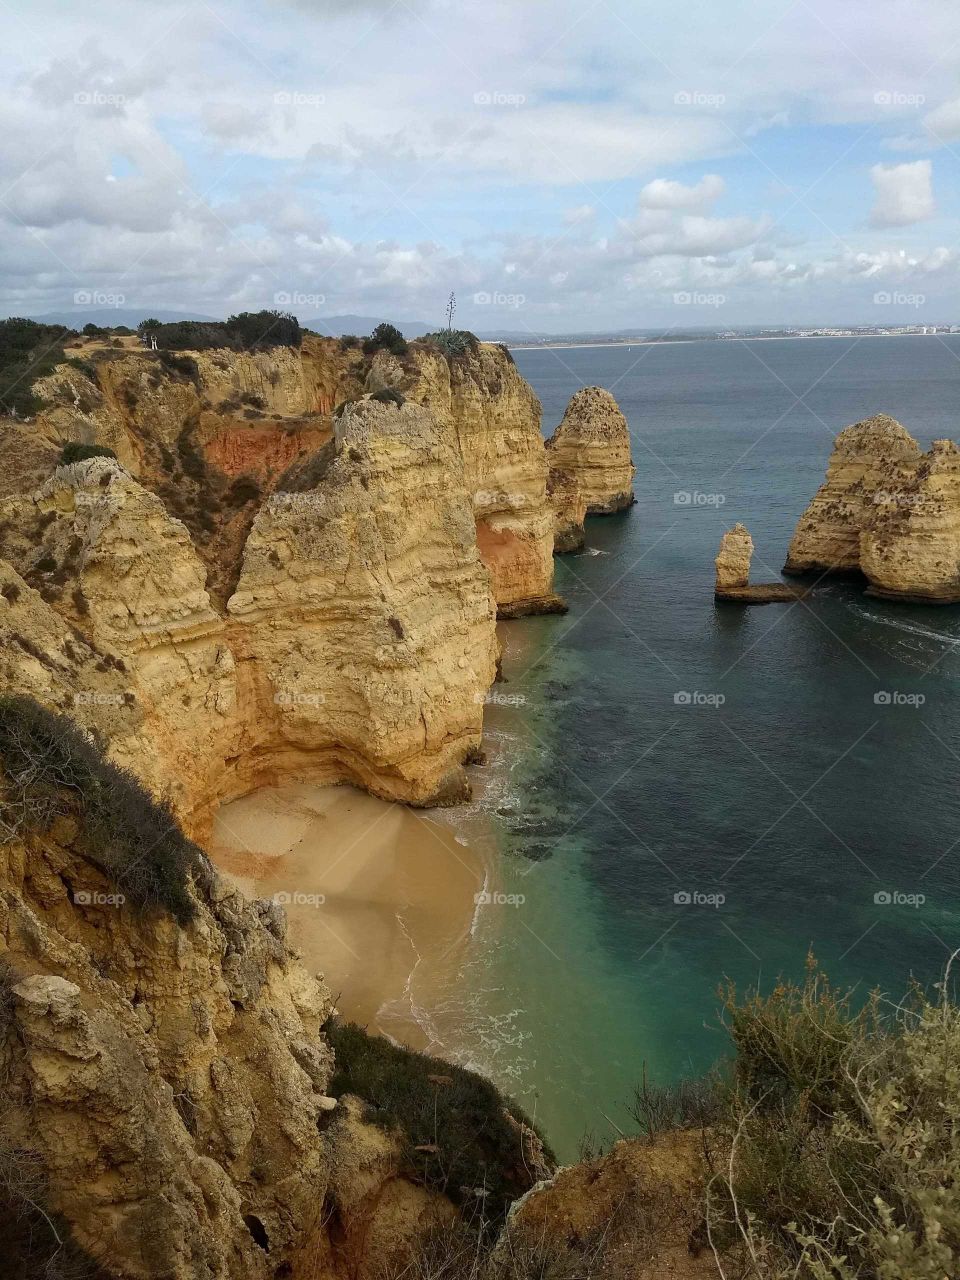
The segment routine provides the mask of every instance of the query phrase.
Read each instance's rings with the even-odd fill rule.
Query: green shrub
[[[302,332],[298,321],[295,316],[275,310],[264,310],[257,312],[245,312],[229,317],[224,326],[232,341],[242,350],[264,349],[277,346],[301,347]]]
[[[57,465],[66,465],[96,457],[104,457],[116,459],[116,454],[110,447],[71,441],[64,445]]]
[[[398,328],[388,323],[382,323],[377,325],[369,337],[364,340],[362,349],[364,353],[370,355],[381,349],[386,349],[399,356],[406,354],[409,346]]]
[[[11,318],[0,322],[0,412],[27,418],[38,411],[42,404],[33,390],[34,382],[50,373],[64,359],[64,341],[74,333],[65,326],[40,324],[26,318]]]
[[[399,409],[405,402],[405,398],[400,392],[393,388],[383,388],[371,394],[370,399],[382,403],[396,405]]]
[[[479,348],[479,341],[472,332],[464,330],[442,330],[425,335],[422,341],[429,343],[439,348],[443,353],[449,357],[461,356]]]
[[[102,752],[68,717],[55,715],[28,697],[0,697],[0,842],[32,833],[43,834],[58,815],[73,815],[81,825],[76,848],[115,883],[128,901],[137,909],[164,908],[182,925],[193,917],[194,905],[187,885],[190,875],[205,873],[204,855],[181,831],[167,803],[155,801],[135,776],[106,760]]]
[[[342,335],[339,340],[339,345],[342,350],[355,349],[361,347],[361,339],[356,335]]]
[[[356,1024],[334,1022],[327,1033],[335,1054],[335,1072],[329,1088],[335,1097],[352,1092],[371,1105],[370,1120],[402,1133],[407,1173],[431,1187],[444,1191],[456,1204],[476,1203],[476,1190],[481,1188],[486,1216],[493,1221],[502,1220],[512,1200],[528,1189],[532,1181],[525,1167],[520,1132],[509,1117],[533,1130],[533,1126],[516,1105],[502,1096],[491,1082],[475,1073],[369,1034]]]
[[[781,983],[769,996],[752,995],[741,1003],[731,987],[724,994],[725,1011],[736,1050],[735,1075],[723,1120],[718,1126],[717,1172],[708,1189],[707,1218],[715,1245],[745,1248],[751,1275],[775,1280],[935,1280],[960,1275],[960,1011],[949,995],[949,972],[935,1001],[916,988],[906,1002],[888,1006],[874,993],[861,1008],[829,984],[811,960],[804,984]]]
[[[240,475],[234,479],[224,496],[223,500],[226,506],[234,508],[240,507],[252,501],[258,500],[262,495],[261,487],[255,477],[248,475]]]
[[[161,365],[171,374],[179,380],[189,381],[198,386],[200,381],[199,369],[195,360],[190,355],[178,355],[168,349],[162,349],[159,355]]]

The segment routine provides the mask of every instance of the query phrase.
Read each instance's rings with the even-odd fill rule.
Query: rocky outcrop
[[[627,423],[613,396],[604,389],[592,386],[583,388],[572,396],[560,424],[547,442],[547,450],[554,492],[561,495],[556,510],[557,530],[562,542],[575,539],[575,518],[582,504],[586,514],[610,514],[631,506],[634,501],[632,484],[635,469],[631,460],[629,431]],[[580,491],[571,501],[570,490]]]
[[[574,474],[559,468],[552,468],[549,473],[548,490],[554,514],[554,554],[560,554],[581,551],[585,544],[584,522],[587,512],[586,501]]]
[[[203,837],[218,803],[283,779],[354,783],[387,798],[423,805],[457,801],[468,792],[462,762],[479,748],[484,696],[496,675],[495,615],[488,575],[478,555],[472,511],[459,454],[425,409],[364,401],[350,406],[338,421],[337,438],[294,480],[299,490],[275,495],[260,509],[246,543],[238,586],[223,614],[210,601],[203,566],[184,525],[114,460],[98,458],[60,468],[31,498],[8,500],[5,511],[23,541],[3,548],[25,566],[26,581],[9,570],[13,596],[0,611],[13,654],[19,653],[16,636],[41,656],[7,666],[8,688],[30,693],[106,732],[112,756],[170,799],[193,834]]]
[[[251,904],[215,880],[192,888],[196,917],[186,929],[161,912],[141,917],[117,900],[114,887],[73,844],[77,825],[62,817],[51,832],[0,843],[0,1066],[5,1088],[0,1134],[6,1177],[40,1164],[47,1204],[68,1223],[76,1245],[122,1280],[265,1278],[291,1262],[306,1237],[323,1235],[321,1206],[331,1178],[319,1129],[326,1121],[332,1057],[320,1032],[331,1006],[326,988],[302,970],[285,947],[283,912],[264,903]]]
[[[960,603],[960,451],[951,440],[939,440],[921,457],[914,468],[874,492],[871,507],[860,534],[860,565],[869,582],[868,594],[927,603]]]
[[[413,347],[404,359],[380,351],[374,360],[367,382],[368,390],[390,385],[431,410],[441,426],[447,428],[462,457],[465,484],[472,499],[478,547],[491,576],[494,595],[502,616],[558,610],[561,606],[553,591],[553,511],[547,493],[548,468],[540,429],[541,407],[536,395],[517,370],[508,352],[495,344],[479,344],[454,358],[427,347]]]
[[[817,573],[848,573],[861,571],[861,532],[873,517],[875,493],[894,493],[913,473],[920,458],[919,446],[902,425],[887,415],[880,414],[846,428],[837,436],[828,466],[826,479],[801,517],[791,542],[784,570],[788,574]]]
[[[758,604],[791,601],[802,597],[805,593],[802,589],[782,583],[749,585],[750,566],[754,550],[752,538],[744,525],[739,523],[723,534],[718,554],[715,560],[715,599],[719,601],[730,601],[748,604]]]

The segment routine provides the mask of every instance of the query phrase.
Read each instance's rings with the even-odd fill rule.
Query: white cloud
[[[690,209],[700,209],[711,205],[724,193],[725,183],[718,174],[706,174],[696,185],[688,186],[678,181],[656,178],[641,189],[638,202],[642,208],[665,210]]]
[[[566,224],[572,226],[581,225],[594,219],[596,215],[596,210],[594,206],[589,204],[584,204],[568,209],[564,212],[563,219]]]
[[[936,142],[947,142],[960,138],[960,98],[944,103],[924,117],[923,124]]]
[[[932,164],[930,160],[920,160],[898,165],[875,164],[870,171],[876,194],[875,202],[871,215],[871,225],[882,228],[905,226],[930,218],[935,209],[932,185]]]

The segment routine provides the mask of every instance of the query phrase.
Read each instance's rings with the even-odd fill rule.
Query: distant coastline
[[[680,344],[753,342],[800,341],[818,338],[833,340],[838,339],[851,339],[913,337],[937,338],[947,336],[960,336],[960,330],[953,333],[947,330],[927,333],[885,331],[878,333],[857,333],[853,332],[828,334],[818,333],[758,335],[742,335],[726,338],[703,336],[684,338],[645,339],[640,337],[634,339],[592,341],[505,343],[508,349],[524,351],[543,349],[601,348],[638,346],[649,347]]]

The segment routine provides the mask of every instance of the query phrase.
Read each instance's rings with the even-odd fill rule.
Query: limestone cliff
[[[823,573],[854,572],[861,570],[860,549],[861,531],[872,515],[875,493],[896,490],[913,471],[920,458],[919,446],[902,425],[886,415],[880,414],[846,428],[837,436],[828,465],[826,478],[800,519],[790,545],[783,572],[797,574],[810,572]]]
[[[560,549],[572,549],[578,538],[577,518],[582,507],[585,514],[610,514],[634,504],[633,476],[628,425],[613,396],[601,387],[583,387],[572,396],[560,424],[546,444],[555,499],[556,528]]]
[[[913,470],[874,494],[871,508],[860,534],[860,566],[870,582],[868,594],[933,603],[960,602],[960,451],[951,440],[939,440],[921,457]]]
[[[366,384],[370,390],[389,385],[432,411],[438,422],[449,430],[463,461],[464,480],[472,501],[480,555],[490,572],[495,599],[502,616],[555,610],[561,605],[553,591],[553,514],[547,492],[548,469],[540,428],[541,407],[536,395],[518,372],[508,352],[495,344],[480,344],[452,358],[428,346],[414,345],[403,359],[382,351],[375,358]]]

